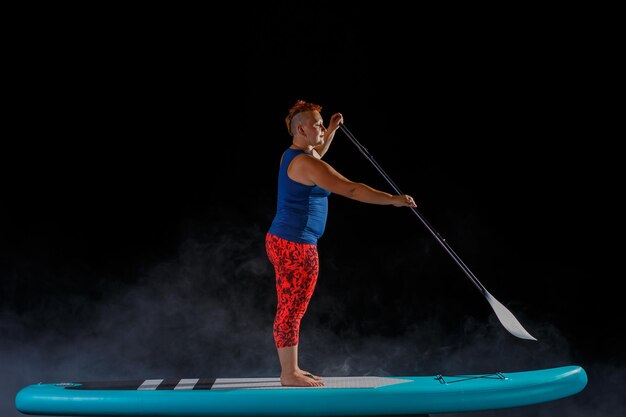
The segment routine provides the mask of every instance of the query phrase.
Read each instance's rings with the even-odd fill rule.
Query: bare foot
[[[297,372],[298,372],[302,375],[313,379],[317,381],[323,381],[323,378],[322,378],[307,371],[301,370],[303,369],[298,369]]]
[[[296,372],[283,374],[281,372],[280,381],[282,386],[310,387],[319,387],[324,385],[323,381],[317,380],[311,377],[305,375],[298,371],[294,371]]]

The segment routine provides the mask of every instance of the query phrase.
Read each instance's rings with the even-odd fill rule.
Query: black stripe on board
[[[165,379],[160,383],[156,389],[157,390],[173,390],[177,385],[179,383],[180,379]]]
[[[215,378],[210,379],[208,378],[200,378],[198,382],[194,387],[193,389],[196,390],[210,390],[214,384],[216,380]]]
[[[128,380],[124,381],[98,381],[82,382],[76,383],[71,386],[65,386],[65,389],[78,390],[137,390],[145,380]]]

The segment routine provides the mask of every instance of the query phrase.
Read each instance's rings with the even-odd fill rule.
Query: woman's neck
[[[299,150],[307,152],[311,152],[312,151],[312,147],[308,146],[305,145],[305,146],[294,143],[291,144],[290,148]]]

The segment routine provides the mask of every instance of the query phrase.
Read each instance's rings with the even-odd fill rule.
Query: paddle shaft
[[[471,281],[484,296],[487,297],[488,293],[486,289],[465,263],[461,259],[450,246],[446,241],[424,217],[416,208],[409,207],[422,223],[441,245],[463,271]],[[365,147],[361,145],[351,132],[342,123],[339,127],[354,144],[359,150],[374,166],[395,191],[399,194],[404,194],[396,184],[391,179],[369,153]]]

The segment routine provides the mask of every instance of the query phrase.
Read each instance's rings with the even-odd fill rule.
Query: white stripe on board
[[[181,379],[178,384],[173,388],[176,390],[193,390],[193,389],[198,382],[200,378],[196,378],[194,379]]]
[[[163,379],[148,379],[143,382],[137,389],[138,390],[156,390],[159,385],[163,382]]]

